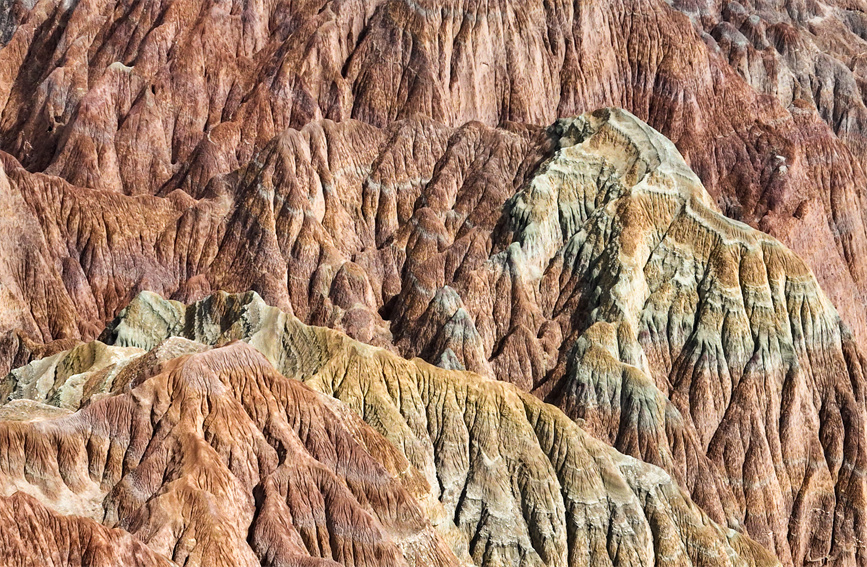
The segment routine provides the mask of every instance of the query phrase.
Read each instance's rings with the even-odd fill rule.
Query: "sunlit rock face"
[[[37,246],[15,246],[6,257],[9,296],[3,315],[41,339],[67,337],[42,346],[18,332],[4,338],[9,367],[40,359],[9,374],[3,390],[14,403],[9,412],[54,412],[27,399],[71,412],[123,386],[126,360],[154,347],[175,334],[205,345],[215,345],[247,300],[233,299],[228,313],[199,320],[176,304],[141,295],[100,337],[110,348],[88,345],[65,351],[77,337],[95,337],[97,325],[143,288],[186,302],[206,297],[212,289],[257,290],[266,303],[310,324],[333,327],[360,341],[406,357],[421,357],[445,370],[467,371],[514,385],[558,407],[588,433],[625,454],[662,468],[711,520],[761,544],[786,565],[803,565],[825,553],[841,565],[862,561],[860,547],[848,545],[863,535],[864,404],[860,349],[804,262],[773,238],[723,216],[673,143],[626,111],[606,109],[540,127],[489,127],[473,122],[455,130],[425,119],[402,120],[382,130],[356,121],[316,123],[276,136],[250,166],[222,177],[197,201],[177,192],[167,197],[135,197],[72,186],[55,178],[30,173],[10,161],[3,187],[18,204],[8,231],[15,239],[40,239]],[[449,517],[455,528],[441,536],[455,555],[484,563],[478,537],[449,510],[435,455],[405,454],[431,487],[425,501],[447,506],[430,520],[436,527]],[[517,535],[491,535],[507,563],[531,548],[546,562],[560,552],[503,544]],[[273,335],[257,346],[280,372],[289,376],[278,350],[285,340]],[[382,436],[404,448],[389,426],[370,422]],[[34,274],[43,274],[42,286],[27,285]],[[243,325],[231,337],[251,339]],[[501,518],[517,512],[517,506],[496,512]],[[535,542],[530,519],[524,541]]]
[[[188,306],[144,292],[106,329],[101,342],[87,343],[92,363],[89,367],[82,347],[60,353],[49,363],[37,360],[8,378],[15,388],[46,379],[58,381],[59,368],[73,366],[84,383],[100,385],[80,408],[49,392],[35,392],[26,408],[18,399],[0,423],[2,486],[32,495],[53,510],[76,515],[92,529],[121,528],[149,547],[151,565],[167,559],[186,565],[334,565],[623,565],[650,564],[779,565],[775,557],[741,532],[714,523],[662,469],[622,454],[591,436],[559,410],[506,383],[405,359],[324,328],[306,326],[292,316],[266,305],[257,294],[215,295]],[[42,527],[42,516],[22,510],[24,524]],[[73,406],[59,417],[47,410]],[[0,555],[10,545],[0,537]]]
[[[741,525],[785,561],[800,565],[821,553],[846,553],[838,542],[858,540],[864,528],[858,505],[838,497],[842,490],[863,502],[864,414],[862,357],[850,335],[804,263],[776,240],[719,214],[696,178],[682,162],[672,144],[629,115],[604,111],[570,123],[560,148],[528,186],[512,200],[521,220],[514,231],[522,247],[552,257],[538,283],[541,311],[548,309],[561,328],[571,327],[556,366],[538,392],[584,422],[586,428],[623,450],[676,472],[698,502],[736,527]],[[850,516],[845,533],[839,531],[838,513]],[[846,561],[863,561],[855,547]]]
[[[5,414],[0,426],[5,462],[0,472],[4,492],[28,493],[59,514],[74,515],[91,530],[118,528],[107,533],[129,536],[152,555],[142,565],[291,565],[461,565],[444,536],[435,530],[415,496],[427,496],[428,484],[395,448],[341,404],[281,375],[255,350],[241,343],[212,351],[202,344],[172,338],[147,352],[89,343],[89,348],[110,353],[117,362],[106,367],[100,358],[77,374],[89,384],[99,383],[108,373],[116,375],[110,384],[102,383],[77,412],[57,417],[43,408],[70,405],[69,400],[48,393],[24,409],[18,400],[7,403],[19,411]],[[0,552],[18,565],[27,562],[26,546],[4,538]],[[33,530],[51,531],[57,527],[43,521],[44,512],[17,511],[22,522]],[[59,554],[87,543],[83,530],[43,552]],[[125,549],[117,548],[111,564],[129,564]],[[78,349],[59,356],[64,363],[79,356]],[[39,361],[31,364],[31,373],[47,367]],[[4,531],[14,531],[7,520]]]
[[[7,565],[34,565],[84,567],[112,567],[120,564],[138,567],[171,567],[175,564],[149,548],[129,533],[119,529],[110,529],[90,519],[79,516],[60,514],[23,492],[17,492],[13,495],[0,497],[0,524],[4,529],[3,541],[0,545],[0,559]]]
[[[863,348],[867,343],[867,241],[863,134],[867,117],[861,95],[864,49],[862,11],[847,3],[785,2],[781,4],[644,0],[579,1],[355,0],[270,1],[162,0],[147,4],[113,1],[10,0],[4,3],[0,37],[7,38],[0,54],[0,148],[29,171],[61,178],[76,186],[126,194],[169,196],[177,188],[197,200],[226,185],[223,176],[239,169],[253,170],[266,159],[260,153],[276,137],[326,119],[345,123],[352,118],[384,130],[397,121],[424,117],[454,129],[474,120],[490,126],[520,123],[540,125],[608,106],[625,108],[673,140],[723,212],[777,237],[807,262]],[[90,302],[73,259],[57,268],[80,309],[87,302],[86,320],[99,322],[88,338],[135,295],[113,300],[131,286],[96,291]],[[408,151],[409,183],[427,185],[439,147],[408,147]],[[307,149],[309,158],[375,151],[377,142],[369,138],[350,148],[329,141]],[[324,195],[356,164],[347,159],[347,169],[330,171],[315,215],[318,221],[331,210]],[[178,259],[177,270],[197,271],[200,254]],[[167,286],[170,276],[150,271],[149,287]],[[206,211],[186,220],[187,230],[205,223]],[[58,324],[51,336],[74,331]],[[185,290],[202,292],[203,280]],[[287,286],[279,276],[269,287]]]

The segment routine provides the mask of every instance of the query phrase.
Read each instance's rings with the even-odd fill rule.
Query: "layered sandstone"
[[[356,121],[315,123],[272,139],[254,164],[213,182],[197,201],[177,192],[167,197],[129,196],[71,186],[56,178],[28,173],[8,158],[4,187],[14,204],[11,237],[40,239],[36,245],[15,247],[5,258],[12,299],[5,304],[9,320],[42,339],[64,336],[46,355],[78,336],[94,336],[95,321],[109,317],[142,288],[190,302],[218,289],[258,291],[266,301],[310,323],[337,328],[362,341],[452,369],[465,369],[515,384],[560,407],[593,434],[623,452],[666,469],[714,521],[752,536],[790,566],[825,558],[838,565],[862,561],[864,483],[859,472],[865,465],[863,374],[860,350],[806,264],[777,241],[723,216],[673,144],[626,111],[604,110],[542,128],[511,125],[493,130],[475,122],[454,130],[425,119],[406,120],[381,130]],[[35,398],[71,409],[113,384],[114,370],[86,378],[77,369],[78,360],[105,357],[88,345],[17,371],[4,388],[12,398]],[[137,324],[137,333],[151,333],[151,342],[129,344],[147,350],[174,333],[210,345],[217,337],[175,327],[178,307],[159,303],[160,318]],[[35,354],[18,334],[7,340],[20,365]],[[29,274],[40,274],[41,287],[27,286]],[[33,232],[16,231],[25,218]],[[269,358],[283,372],[280,356]]]
[[[585,534],[594,562],[664,561],[667,540],[684,542],[685,558],[700,563],[696,551],[766,562],[747,534],[789,566],[865,564],[865,408],[863,374],[867,240],[864,191],[863,23],[856,4],[624,0],[561,2],[354,0],[279,2],[16,0],[0,6],[0,371],[1,419],[13,432],[0,450],[34,462],[8,473],[5,494],[21,489],[40,498],[3,501],[8,524],[35,517],[28,529],[62,550],[75,530],[94,542],[92,558],[117,541],[126,556],[150,560],[137,542],[178,563],[356,561],[342,535],[359,529],[361,563],[582,563],[568,534]],[[340,452],[343,461],[312,457],[332,474],[280,477],[292,433],[276,442],[249,413],[245,396],[213,399],[182,368],[207,368],[207,390],[233,389],[237,374],[272,388],[276,369],[344,402],[370,423],[366,433],[390,450],[374,451],[331,415],[333,401],[299,392],[295,405],[328,406],[319,420],[285,416],[294,425],[354,438],[371,459]],[[207,486],[190,489],[189,454],[233,430],[261,432],[270,448],[224,437]],[[80,448],[82,420],[105,426],[135,447],[119,467]],[[281,532],[292,490],[324,475],[340,497],[305,510],[328,525],[306,533],[310,520],[289,503],[292,530]],[[671,475],[647,486],[582,431]],[[185,408],[154,437],[129,425],[143,406]],[[380,465],[387,471],[372,484],[400,482],[384,507],[369,507],[371,485],[350,480]],[[590,461],[612,460],[591,490],[562,472]],[[502,449],[508,467],[479,480],[493,450],[516,439],[531,445]],[[310,332],[305,323],[331,327],[381,351]],[[576,493],[623,510],[631,533]],[[569,514],[578,511],[619,533],[606,539]],[[145,489],[123,485],[128,465],[145,474]],[[249,340],[265,357],[239,346],[208,350],[230,338]],[[648,512],[651,491],[665,501],[658,525]],[[563,498],[543,498],[517,482],[526,478]],[[602,106],[624,107],[672,139],[672,143],[627,111],[583,112]],[[235,451],[265,462],[257,478]],[[204,427],[213,402],[232,409]],[[468,414],[487,416],[478,430],[458,422]],[[91,340],[132,301],[103,337],[109,346]],[[186,411],[186,397],[205,404],[200,416]],[[223,534],[223,520],[238,513],[242,523]],[[20,545],[9,543],[9,561],[24,561]],[[257,523],[265,497],[274,516]],[[139,294],[147,289],[192,307]],[[550,451],[580,455],[565,465]],[[216,290],[259,293],[228,299]],[[407,363],[384,351],[437,364]],[[530,398],[526,392],[560,407],[562,414]],[[419,416],[401,405],[404,390]],[[132,514],[146,500],[160,507]],[[518,386],[490,385],[475,374]]]
[[[460,223],[451,209],[437,214],[436,203],[461,202],[463,194],[433,193],[391,245],[406,245],[401,292],[386,302],[392,313],[396,347],[407,355],[421,355],[448,368],[468,368],[514,382],[557,404],[594,434],[623,451],[669,470],[715,520],[746,531],[789,563],[799,565],[821,556],[843,563],[861,560],[857,541],[866,529],[860,517],[865,487],[857,473],[864,465],[864,412],[862,359],[854,342],[805,264],[773,239],[722,216],[671,143],[623,111],[605,111],[557,124],[546,132],[549,157],[529,174],[529,179],[506,203],[501,217],[489,217],[490,233],[484,234],[484,220]],[[159,330],[157,341],[178,331],[178,323],[149,322],[137,326]],[[470,214],[485,220],[485,208],[475,207]],[[206,336],[186,335],[210,343]]]
[[[129,532],[156,553],[181,565],[256,565],[265,564],[350,565],[456,565],[460,563],[413,496],[427,494],[427,480],[411,470],[401,454],[340,404],[280,375],[254,350],[241,344],[211,351],[203,346],[175,339],[146,354],[93,343],[87,347],[114,355],[115,380],[96,389],[102,395],[89,397],[80,411],[57,417],[34,411],[1,421],[3,492],[27,492],[59,513],[85,517]],[[89,383],[105,373],[104,359],[78,367]],[[70,405],[69,400],[32,392],[50,405]],[[83,360],[78,352],[64,353],[64,362]],[[32,372],[47,368],[36,362]],[[123,549],[114,558],[124,562]]]

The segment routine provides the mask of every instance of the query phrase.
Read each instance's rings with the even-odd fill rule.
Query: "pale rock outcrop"
[[[338,471],[365,468],[366,459],[377,458],[395,479],[374,482],[376,467],[362,474],[344,472],[343,482],[370,510],[375,534],[388,534],[411,565],[457,560],[435,542],[448,540],[457,556],[467,552],[476,565],[629,565],[661,562],[671,565],[776,565],[778,561],[748,537],[711,521],[663,470],[623,455],[590,436],[558,410],[509,384],[401,358],[320,327],[308,327],[291,315],[265,305],[259,296],[217,294],[188,307],[145,292],[137,297],[102,336],[116,348],[164,350],[169,343],[226,345],[178,358],[69,416],[35,424],[0,423],[25,440],[38,431],[56,433],[42,437],[75,446],[77,421],[117,423],[111,407],[122,403],[134,417],[136,407],[159,395],[157,427],[137,426],[141,434],[174,433],[190,420],[203,425],[202,449],[178,439],[167,462],[160,451],[130,454],[126,449],[124,473],[106,499],[106,522],[127,527],[163,554],[173,539],[157,527],[172,513],[167,496],[191,501],[196,513],[170,517],[210,543],[207,549],[178,542],[172,557],[196,564],[222,557],[245,557],[250,550],[267,561],[281,554],[300,554],[287,534],[299,532],[311,556],[322,552],[310,544],[323,536],[308,532],[293,495],[316,469],[301,468],[299,449],[327,464],[338,458]],[[355,527],[354,557],[334,555],[341,564],[390,564],[393,549],[359,533],[368,524],[349,516]],[[197,494],[172,485],[207,474],[210,488],[231,497],[209,513],[196,507]],[[230,536],[252,518],[247,511],[231,520],[220,518],[223,511],[242,504],[244,487],[257,495],[248,550]],[[415,497],[439,531],[407,535],[410,505],[401,486]],[[52,474],[24,481],[11,466],[0,466],[3,475],[45,498]],[[303,446],[280,458],[289,447],[284,440],[277,467],[264,455],[294,429]],[[46,467],[53,462],[62,471],[69,462],[40,460],[40,454],[12,452],[7,462]],[[310,510],[328,519],[328,527],[346,516],[325,497],[325,509]],[[149,473],[157,458],[170,467],[158,475]],[[156,328],[184,339],[157,337]],[[307,387],[337,398],[330,402]],[[295,414],[287,434],[283,420]],[[344,453],[359,442],[362,452]],[[349,428],[351,439],[341,438],[343,427]],[[342,531],[330,526],[331,540]],[[215,540],[216,521],[224,526]],[[110,476],[114,461],[103,464]],[[357,423],[353,411],[369,425]],[[88,450],[78,458],[93,459]],[[171,408],[183,403],[180,415]],[[229,481],[230,492],[218,488]],[[237,403],[247,412],[236,414]]]

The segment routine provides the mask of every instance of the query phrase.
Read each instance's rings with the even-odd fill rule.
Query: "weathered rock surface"
[[[20,491],[11,496],[0,498],[0,524],[4,534],[0,541],[0,560],[5,565],[38,565],[48,567],[115,567],[119,565],[134,567],[170,567],[176,564],[154,552],[128,533],[119,529],[109,529],[91,519],[61,515],[45,507],[32,497]]]
[[[465,369],[513,383],[559,406],[592,434],[625,453],[664,468],[714,521],[750,535],[789,565],[803,565],[819,558],[839,566],[862,562],[865,533],[865,408],[862,359],[858,346],[803,261],[772,238],[722,216],[672,143],[625,111],[608,110],[557,122],[548,129],[510,125],[495,130],[474,122],[454,130],[425,119],[406,120],[381,129],[355,121],[314,123],[274,138],[253,164],[210,183],[197,200],[176,192],[166,197],[132,196],[72,186],[54,177],[29,173],[7,157],[4,186],[16,208],[6,230],[11,238],[40,238],[38,245],[15,247],[4,257],[8,282],[6,318],[42,340],[63,337],[55,349],[79,336],[93,337],[96,321],[109,317],[142,288],[187,302],[206,296],[212,289],[257,290],[265,299],[309,323],[337,328],[364,342],[454,369]],[[13,398],[34,398],[71,410],[112,385],[114,370],[84,376],[77,366],[79,358],[96,357],[96,348],[88,345],[16,371],[3,388]],[[152,342],[132,345],[148,349],[175,333],[209,345],[217,339],[176,328],[158,318],[137,325],[137,333],[152,333]],[[18,364],[32,356],[25,339],[16,338]],[[175,321],[177,308],[161,303],[165,319]],[[31,274],[40,274],[41,287],[27,286]],[[271,362],[284,372],[278,355]]]
[[[776,565],[776,559],[748,537],[712,522],[663,470],[620,454],[587,434],[560,411],[509,384],[401,358],[320,327],[309,327],[251,294],[234,296],[219,294],[187,307],[143,292],[102,336],[117,346],[90,343],[89,350],[116,355],[116,378],[103,396],[68,416],[32,421],[0,421],[1,485],[31,493],[48,505],[125,528],[158,552],[187,565],[305,564],[303,557],[329,558],[346,565],[454,565],[468,553],[475,565]],[[89,382],[107,373],[103,358],[76,368]],[[55,367],[36,360],[27,371],[56,377]],[[62,354],[60,360],[84,361],[79,348]],[[43,403],[64,404],[56,395],[36,393]],[[172,358],[184,350],[197,352]]]
[[[842,140],[861,157],[865,149],[865,130],[867,115],[864,98],[867,45],[867,19],[861,6],[844,2],[727,2],[687,1],[676,0],[670,4],[689,16],[711,49],[720,53],[741,76],[759,92],[773,96],[785,107],[811,105]]]
[[[189,304],[220,290],[259,293],[268,305],[394,353],[508,382],[558,406],[592,435],[624,453],[662,467],[714,522],[749,535],[789,565],[866,565],[864,349],[867,345],[867,228],[863,18],[858,3],[760,3],[610,0],[604,2],[343,0],[286,2],[14,0],[0,6],[0,377],[4,423],[27,429],[84,416],[167,371],[179,356],[244,358],[201,350],[218,340],[187,329],[135,327],[156,337],[144,353],[88,342],[143,289]],[[373,511],[364,536],[378,562],[463,561],[465,548],[476,563],[559,561],[574,548],[533,533],[530,515],[521,537],[478,525],[524,508],[504,497],[504,509],[449,517],[454,498],[438,475],[437,435],[410,425],[411,441],[373,422],[432,488],[406,487],[408,507],[423,518],[409,537]],[[158,531],[145,517],[123,527],[164,556],[202,562],[308,561],[307,555],[352,562],[302,533],[289,546],[268,530],[254,543],[243,531],[214,537],[219,521],[194,518],[202,500],[193,501],[172,520],[222,542],[214,547]],[[113,527],[121,523],[106,511],[135,507],[135,499],[106,504],[117,479],[93,489],[27,488],[55,513],[88,497],[92,517]],[[603,106],[624,107],[672,139],[672,144],[627,113],[611,111],[558,120]],[[446,555],[421,560],[406,542],[417,536]],[[159,454],[184,454],[184,438],[172,445],[146,441]],[[252,473],[239,482],[259,514]],[[396,413],[384,410],[375,417],[402,431]],[[783,241],[778,241],[721,217],[719,210]],[[661,546],[623,554],[648,562]],[[151,348],[173,333],[197,339]],[[234,487],[234,460],[216,475]],[[356,392],[344,402],[368,418]],[[277,354],[265,352],[277,369],[290,376]],[[568,517],[550,531],[578,529]],[[169,316],[178,306],[151,301]],[[234,405],[242,431],[253,428]],[[32,486],[12,475],[8,488]],[[408,454],[416,442],[436,448]],[[98,528],[72,521],[83,534]]]
[[[605,2],[344,0],[300,2],[217,2],[213,0],[165,0],[160,2],[12,0],[15,31],[0,53],[0,151],[8,152],[29,171],[59,176],[77,186],[138,195],[168,195],[177,187],[197,199],[220,175],[253,165],[268,142],[289,128],[300,129],[320,119],[356,119],[383,129],[396,120],[424,116],[453,127],[475,119],[491,126],[508,121],[543,124],[605,106],[624,107],[672,138],[724,212],[776,236],[807,261],[862,346],[866,346],[867,240],[863,144],[852,142],[865,127],[858,77],[863,43],[858,10],[846,4],[720,5],[649,0],[610,0]],[[741,49],[741,35],[764,49],[759,55],[733,55],[728,51],[757,51],[752,43]],[[750,32],[753,15],[762,20]]]
[[[391,445],[340,404],[278,374],[263,357],[241,343],[214,350],[174,338],[149,353],[92,343],[86,347],[115,356],[115,379],[79,411],[65,416],[0,421],[3,462],[0,472],[4,492],[24,491],[59,513],[82,516],[129,531],[158,554],[185,565],[330,565],[334,561],[346,565],[457,565],[457,559],[412,495],[427,495],[427,483]],[[92,365],[82,362],[79,377],[105,377],[105,359],[95,358]],[[70,402],[49,392],[34,392],[35,397],[62,407]],[[82,361],[80,352],[64,353],[63,362]],[[40,361],[32,363],[34,373],[48,366]],[[54,367],[45,375],[55,379]]]

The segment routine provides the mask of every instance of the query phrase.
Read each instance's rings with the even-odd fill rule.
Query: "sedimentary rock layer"
[[[777,565],[777,560],[745,535],[713,523],[663,470],[623,455],[587,434],[564,414],[514,386],[466,372],[445,370],[359,343],[335,331],[303,325],[295,318],[265,305],[257,295],[217,295],[187,307],[144,292],[102,337],[120,347],[93,343],[29,365],[10,376],[13,388],[46,380],[62,391],[82,382],[94,387],[75,414],[35,418],[0,421],[1,485],[33,494],[47,505],[125,529],[179,565],[316,564],[311,558],[331,559],[345,565],[454,565],[470,561],[477,565],[697,565]],[[34,405],[78,407],[48,391],[31,391]],[[78,374],[64,377],[59,368],[73,368]],[[108,353],[117,361],[106,367]]]
[[[859,90],[864,45],[860,12],[847,4],[787,3],[776,5],[645,0],[486,2],[471,0],[322,0],[299,2],[221,2],[202,0],[37,2],[14,0],[1,20],[0,83],[0,150],[13,156],[27,171],[61,177],[76,186],[134,195],[168,195],[177,188],[197,199],[223,175],[264,161],[263,148],[289,128],[300,129],[326,118],[342,122],[352,118],[382,129],[396,121],[425,117],[455,128],[475,119],[491,127],[508,122],[543,124],[605,106],[624,107],[671,138],[724,212],[776,236],[807,261],[862,346],[866,346],[867,236],[864,220],[864,107]],[[157,272],[155,285],[172,287],[176,282]],[[411,157],[420,173],[429,173],[423,156]],[[67,286],[80,276],[70,265]]]
[[[867,564],[865,383],[867,264],[863,10],[851,3],[622,0],[593,1],[329,0],[256,2],[201,0],[14,0],[0,4],[0,377],[0,455],[4,455],[1,558],[25,563],[28,538],[43,538],[41,561],[59,564],[402,564],[771,563],[759,542],[787,566]],[[329,326],[360,342],[304,324]]]
[[[321,122],[272,139],[254,164],[211,183],[197,201],[178,191],[167,197],[129,196],[71,186],[56,178],[32,174],[7,160],[6,190],[18,205],[11,236],[42,239],[37,246],[15,248],[5,257],[8,282],[6,318],[42,338],[92,336],[99,320],[110,316],[142,288],[187,301],[206,296],[212,288],[258,291],[266,301],[310,323],[338,328],[356,339],[451,369],[464,369],[512,383],[558,406],[592,433],[625,453],[666,469],[714,521],[751,535],[790,566],[825,558],[844,564],[862,560],[864,490],[865,443],[862,357],[855,341],[804,262],[772,238],[723,216],[673,144],[626,111],[604,110],[542,128],[511,125],[494,129],[475,123],[454,130],[421,118],[378,129],[359,122]],[[68,381],[75,360],[42,360],[58,384],[48,389],[25,370],[7,389],[14,398],[47,391],[71,409],[94,388],[81,377]],[[37,352],[17,333],[4,342],[20,363]],[[158,341],[172,334],[152,321]],[[27,219],[34,231],[21,232],[19,218]],[[26,285],[37,272],[42,286]]]
[[[112,381],[95,385],[82,410],[59,417],[29,407],[1,421],[3,491],[25,491],[59,513],[86,517],[129,532],[155,552],[155,557],[166,557],[180,565],[334,565],[455,565],[459,562],[412,495],[427,495],[427,480],[411,470],[401,454],[342,405],[278,374],[257,352],[241,343],[212,351],[203,346],[174,338],[147,354],[97,345],[90,348],[109,352],[123,363]],[[77,374],[91,384],[105,376],[103,361],[98,359]],[[33,396],[63,406],[71,403],[47,393]],[[80,351],[63,354],[64,362],[82,361]],[[39,527],[42,518],[25,516],[25,521]],[[60,375],[45,374],[61,384]],[[63,554],[62,541],[56,551]]]

